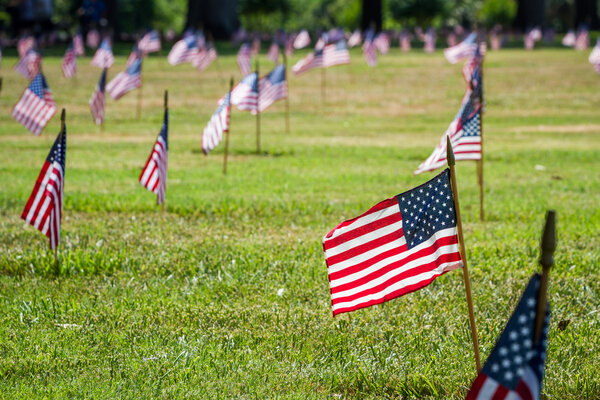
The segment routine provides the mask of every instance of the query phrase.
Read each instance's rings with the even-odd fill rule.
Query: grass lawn
[[[291,133],[285,134],[284,102],[277,103],[262,115],[262,156],[255,155],[255,118],[235,109],[231,119],[231,150],[227,176],[222,175],[223,145],[206,157],[199,148],[202,131],[228,85],[229,75],[239,76],[234,54],[225,56],[200,74],[190,65],[170,67],[165,55],[144,61],[143,113],[139,122],[135,116],[137,96],[134,91],[117,102],[107,99],[105,132],[93,125],[87,104],[101,71],[89,66],[90,56],[79,60],[77,80],[63,79],[58,56],[44,59],[44,71],[59,107],[66,107],[68,132],[65,203],[60,251],[61,267],[56,275],[46,238],[19,217],[60,125],[57,114],[38,138],[12,119],[11,109],[28,82],[11,69],[17,60],[9,55],[2,60],[4,83],[0,101],[0,398],[283,398],[306,399],[425,398],[462,399],[476,374],[461,271],[449,272],[424,289],[381,305],[332,318],[321,238],[342,220],[358,215],[377,202],[418,185],[434,174],[413,177],[412,172],[430,153],[459,107],[464,88],[460,65],[449,65],[439,50],[433,55],[394,49],[370,70],[358,50],[352,53],[354,64],[327,70],[326,100],[320,98],[320,70],[290,78]],[[586,60],[588,53],[546,48],[532,52],[509,50],[489,53],[485,67],[487,111],[484,117],[486,223],[480,223],[475,163],[457,163],[457,175],[482,358],[486,359],[537,263],[545,210],[557,209],[558,246],[549,286],[552,317],[543,394],[549,399],[600,399],[600,90],[600,78]],[[171,111],[167,213],[161,214],[154,195],[141,187],[137,179],[161,127],[163,91],[169,89]],[[125,53],[109,71],[110,78],[125,67]],[[262,56],[262,69],[272,65]]]

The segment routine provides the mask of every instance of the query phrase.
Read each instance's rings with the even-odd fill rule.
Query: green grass
[[[200,151],[201,132],[233,75],[239,78],[234,54],[222,57],[203,74],[188,66],[169,67],[165,58],[152,57],[144,64],[143,119],[135,119],[136,92],[114,102],[108,99],[106,131],[93,126],[87,104],[100,72],[80,58],[77,82],[62,78],[59,57],[44,59],[44,70],[59,107],[67,108],[68,139],[65,203],[58,274],[44,236],[18,218],[60,125],[56,116],[40,137],[34,137],[11,118],[10,111],[27,82],[10,69],[17,60],[5,56],[0,109],[0,398],[359,398],[463,398],[475,374],[462,276],[458,271],[446,274],[422,290],[381,305],[332,318],[321,238],[340,221],[357,215],[377,202],[413,187],[431,176],[412,176],[415,167],[428,156],[458,108],[464,88],[459,65],[449,65],[439,51],[432,55],[394,51],[369,70],[358,52],[353,53],[354,65],[328,69],[326,101],[320,100],[320,71],[290,78],[291,133],[286,134],[283,102],[262,114],[263,155],[255,155],[254,117],[233,111],[229,173],[222,176],[223,145],[206,157]],[[485,66],[487,109],[485,116],[485,223],[478,222],[478,193],[475,165],[464,161],[456,166],[482,357],[486,358],[536,265],[545,210],[553,207],[558,213],[558,246],[548,295],[553,308],[544,391],[546,399],[600,398],[600,272],[600,113],[599,79],[583,53],[556,49],[530,52],[511,50],[490,53]],[[154,196],[136,181],[158,132],[162,117],[162,92],[169,88],[171,113],[167,214],[161,214]],[[125,57],[119,57],[109,76],[124,68]],[[562,320],[570,323],[562,330],[557,327]]]

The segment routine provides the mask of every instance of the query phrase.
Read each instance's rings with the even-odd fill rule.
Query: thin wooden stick
[[[541,242],[541,252],[540,263],[542,266],[542,273],[538,295],[537,309],[534,336],[534,343],[538,342],[542,333],[546,313],[547,299],[547,290],[548,286],[550,269],[554,263],[553,255],[556,247],[556,230],[555,226],[556,214],[555,210],[549,210],[546,216],[546,220],[543,234]]]
[[[454,167],[455,163],[455,159],[449,136],[447,138],[447,160],[450,171],[451,182],[457,220],[456,221],[461,256],[463,263],[463,278],[465,286],[471,332],[476,365],[478,373],[481,369],[481,365],[475,317],[470,284],[470,279],[468,270],[462,225],[457,187]]]
[[[138,91],[137,104],[137,119],[139,120],[141,119],[142,103],[142,91],[143,85],[141,85]]]
[[[58,141],[60,143],[62,143],[65,128],[66,112],[64,108],[63,108],[61,112],[61,126]],[[58,274],[60,270],[60,265],[58,255],[58,242],[56,246],[54,249],[54,254],[55,266],[56,274]],[[62,209],[61,207],[61,211],[62,213]]]
[[[322,67],[321,78],[321,93],[322,103],[324,106],[326,99],[326,71],[325,67]]]
[[[2,91],[3,81],[3,77],[0,77],[0,95]]]
[[[478,176],[478,182],[480,191],[479,195],[480,199],[480,220],[482,223],[485,219],[484,208],[484,178],[483,171],[484,149],[483,109],[483,88],[481,88],[481,95],[479,99],[476,100],[479,102],[480,112],[480,129],[481,151],[481,159],[477,162]],[[482,86],[483,84],[483,58],[481,61],[481,72],[480,70]],[[480,46],[479,41],[476,45]]]
[[[229,121],[228,128],[225,132],[225,145],[224,156],[223,171],[223,175],[226,175],[227,171],[227,164],[229,144],[230,133],[231,115],[231,109],[232,111],[231,102],[231,92],[233,87],[234,81],[234,79],[232,75],[230,79],[229,100],[229,114],[228,119]]]
[[[285,76],[287,89],[287,95],[285,99],[285,116],[286,130],[286,134],[289,134],[290,130],[289,115],[290,115],[289,100],[290,93],[289,82],[287,79],[288,73],[288,68],[287,57],[285,53],[285,47],[283,53],[282,51],[283,56]]]
[[[258,109],[258,107],[260,96],[260,90],[258,86],[259,74],[259,63],[257,58],[256,63],[256,70],[255,70],[257,77],[257,98],[256,121],[256,151],[257,155],[261,154],[260,131],[260,113]]]
[[[168,90],[165,90],[164,95],[164,111],[165,115],[167,114],[168,110]],[[164,214],[166,210],[166,195],[165,195],[162,203],[161,204],[161,212]],[[165,193],[166,191],[166,182],[165,184]]]

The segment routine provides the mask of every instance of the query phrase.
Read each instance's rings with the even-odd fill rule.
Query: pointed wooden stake
[[[167,113],[168,111],[168,90],[165,90],[164,95],[164,113]],[[161,212],[164,214],[166,210],[166,195],[161,204]],[[165,193],[166,191],[166,186],[165,188]]]
[[[546,313],[547,299],[547,292],[550,269],[554,263],[553,255],[556,247],[556,230],[555,226],[556,214],[555,210],[549,210],[546,216],[546,220],[541,242],[541,252],[540,263],[542,266],[542,273],[538,295],[537,309],[535,326],[534,341],[536,343],[538,342],[542,333]]]
[[[260,113],[258,109],[258,107],[260,96],[260,91],[258,87],[258,81],[260,76],[259,73],[259,63],[257,58],[255,65],[255,70],[257,77],[257,98],[256,121],[256,151],[257,155],[261,154],[260,131]]]
[[[457,220],[457,230],[461,256],[463,263],[463,278],[465,286],[471,332],[477,372],[481,370],[481,365],[475,317],[470,284],[470,279],[468,270],[466,252],[464,242],[464,240],[457,187],[454,168],[455,162],[455,158],[449,136],[447,136],[447,161],[450,171],[451,182]]]
[[[287,95],[285,99],[285,116],[286,130],[286,134],[289,134],[290,129],[289,116],[290,112],[289,105],[289,101],[290,91],[289,82],[287,78],[288,76],[288,70],[287,57],[285,53],[285,48],[283,52],[282,51],[283,57],[285,75],[287,90]]]
[[[223,171],[223,175],[226,175],[227,171],[228,148],[229,148],[230,127],[231,121],[231,109],[232,111],[231,102],[231,94],[233,87],[234,83],[234,79],[232,75],[230,79],[229,100],[230,104],[228,105],[229,109],[229,114],[228,121],[229,119],[228,129],[224,132],[225,136],[225,145],[224,156]]]

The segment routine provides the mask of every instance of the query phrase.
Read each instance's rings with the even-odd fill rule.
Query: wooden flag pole
[[[61,126],[58,141],[60,143],[62,143],[63,135],[64,135],[65,127],[66,112],[64,108],[63,108],[61,112]],[[57,276],[60,271],[59,268],[60,262],[59,264],[58,251],[58,242],[54,250],[55,269]],[[61,211],[62,213],[62,208]]]
[[[223,175],[226,175],[227,171],[227,164],[229,144],[230,131],[231,115],[231,109],[232,111],[231,102],[231,92],[233,88],[234,80],[233,76],[232,75],[230,79],[229,100],[229,115],[228,117],[229,121],[228,128],[225,132],[225,147],[224,154],[223,171]]]
[[[139,120],[141,119],[142,103],[142,90],[143,86],[142,84],[139,88],[138,92],[137,103],[137,119]]]
[[[476,365],[478,373],[481,369],[481,365],[477,333],[470,283],[470,279],[468,270],[462,225],[457,187],[454,168],[455,162],[455,158],[449,136],[447,136],[447,161],[450,171],[451,182],[457,220],[456,222],[461,256],[463,263],[463,278],[465,286],[468,308],[470,325],[474,352]]]
[[[0,77],[0,95],[2,91],[3,81],[3,77]]]
[[[322,68],[321,77],[321,94],[322,102],[323,106],[325,104],[326,92],[326,71],[325,67],[320,67]]]
[[[479,99],[477,99],[480,109],[480,128],[481,150],[481,158],[477,161],[478,179],[479,188],[480,206],[480,221],[482,222],[485,220],[484,215],[484,187],[483,164],[484,151],[483,120],[483,88],[481,88],[481,95]],[[483,60],[482,58],[480,71],[481,75],[481,81],[483,86]],[[479,41],[476,46],[480,46]]]
[[[259,63],[257,58],[255,65],[256,70],[255,70],[257,77],[257,98],[256,121],[256,151],[257,155],[260,155],[261,151],[260,134],[260,113],[258,107],[260,96],[260,90],[258,86],[259,74]]]
[[[164,112],[167,113],[168,111],[168,90],[165,90],[164,95]],[[161,212],[164,213],[165,213],[166,209],[166,194],[164,199],[162,203],[161,204]],[[166,191],[166,182],[165,184],[165,193]]]
[[[547,292],[550,269],[554,263],[553,255],[556,247],[556,230],[555,226],[556,212],[553,210],[549,210],[546,216],[546,220],[543,234],[541,242],[541,252],[540,263],[542,266],[542,273],[538,295],[537,309],[535,325],[534,339],[534,343],[538,342],[542,333],[546,313],[547,299]]]
[[[287,78],[288,74],[288,68],[287,57],[285,53],[285,47],[283,53],[282,51],[283,56],[285,76],[287,89],[287,95],[285,99],[285,116],[286,130],[286,134],[289,134],[290,129],[289,116],[290,111],[289,110],[289,99],[290,93],[289,82]]]

